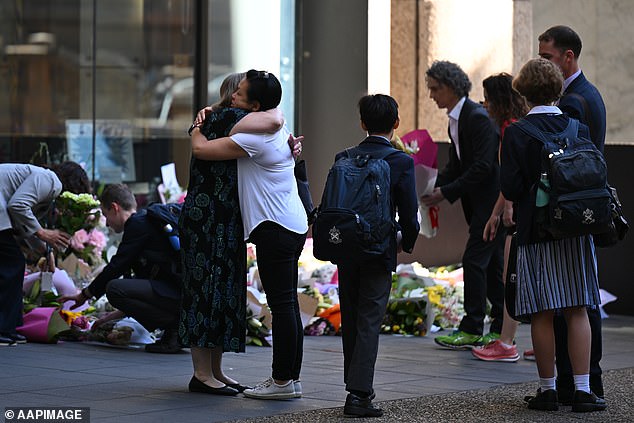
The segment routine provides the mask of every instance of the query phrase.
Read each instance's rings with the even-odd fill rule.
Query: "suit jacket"
[[[599,151],[603,153],[605,140],[606,128],[606,109],[602,97],[597,88],[586,79],[582,71],[579,76],[573,80],[567,88],[559,102],[558,107],[569,116],[576,119],[585,124],[589,127],[591,139]],[[585,99],[588,111],[584,110],[584,106],[582,101],[574,96],[568,95],[572,93],[577,94]]]
[[[175,299],[180,298],[181,277],[174,265],[179,264],[174,262],[173,251],[168,239],[162,231],[148,219],[146,210],[142,210],[129,217],[124,226],[123,237],[116,254],[109,263],[90,285],[88,289],[92,295],[98,298],[105,294],[107,283],[122,276],[128,276],[130,271],[134,271],[134,277],[140,279],[148,279],[158,282],[151,285],[155,293],[161,296]]]
[[[41,227],[38,220],[44,217],[55,199],[61,193],[62,185],[55,173],[49,170],[36,166],[24,164],[0,164],[0,230],[14,229],[14,234],[22,238],[32,237]]]
[[[394,149],[394,152],[384,158],[390,168],[390,188],[392,208],[392,218],[395,219],[397,210],[399,218],[397,224],[402,234],[402,245],[403,251],[411,253],[418,237],[419,225],[417,217],[418,203],[415,188],[414,163],[412,158],[401,150]],[[387,147],[393,148],[389,141],[381,137],[369,136],[359,144],[359,148],[368,153],[380,151]],[[387,268],[393,271],[396,267],[396,238],[391,239],[389,255],[384,258]],[[346,156],[346,151],[336,154],[335,161]]]
[[[481,234],[499,194],[499,166],[498,159],[499,137],[495,124],[491,120],[483,107],[467,98],[461,111],[458,121],[458,131],[460,154],[460,159],[457,154],[454,140],[449,136],[452,141],[449,152],[449,159],[447,165],[439,173],[436,186],[440,188],[445,198],[451,203],[460,198],[466,220],[470,227],[470,233]]]

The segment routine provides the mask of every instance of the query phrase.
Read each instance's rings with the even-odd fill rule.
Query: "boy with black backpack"
[[[348,394],[344,409],[344,415],[377,417],[384,413],[372,404],[374,367],[377,355],[380,326],[384,316],[391,288],[391,273],[395,270],[397,251],[412,252],[419,230],[413,159],[405,153],[392,147],[390,140],[399,123],[397,102],[388,95],[365,95],[359,102],[361,126],[369,136],[356,147],[337,153],[332,171],[340,173],[340,177],[330,174],[313,229],[314,242],[317,248],[319,236],[327,245],[332,245],[333,257],[328,258],[337,264],[342,318],[342,337],[344,357],[344,380]],[[339,227],[336,219],[326,219],[336,213],[337,208],[342,209],[340,215],[343,226]],[[359,222],[357,234],[344,227],[352,222]],[[324,246],[322,255],[329,256],[328,248]],[[399,221],[394,220],[398,209]],[[344,169],[335,170],[344,164]],[[345,218],[346,212],[352,219]],[[385,209],[390,215],[383,215]],[[368,166],[374,170],[367,171]]]
[[[60,298],[61,303],[73,299],[75,304],[71,309],[76,307],[93,297],[98,298],[106,294],[110,303],[118,310],[95,322],[94,327],[107,321],[128,315],[136,320],[148,330],[164,329],[164,333],[161,339],[154,344],[146,345],[145,351],[155,353],[177,353],[182,349],[178,341],[177,328],[181,291],[180,258],[174,238],[174,231],[180,210],[179,205],[163,205],[151,206],[146,210],[137,210],[137,204],[134,196],[128,187],[122,184],[114,184],[106,187],[100,198],[102,211],[108,226],[116,233],[124,233],[116,254],[90,285],[74,296]]]

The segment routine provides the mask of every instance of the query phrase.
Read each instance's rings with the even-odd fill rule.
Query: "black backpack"
[[[182,204],[174,203],[163,204],[159,203],[152,203],[146,209],[148,217],[165,235],[168,239],[172,247],[176,252],[180,251],[180,242],[178,236],[178,224],[182,208]]]
[[[384,158],[398,150],[387,146],[382,151],[369,153],[358,147],[346,150],[346,155],[335,162],[329,172],[320,204],[316,214],[312,229],[313,241],[313,253],[316,258],[333,262],[344,261],[362,261],[383,256],[388,252],[391,240],[395,233],[395,224],[392,216],[390,192],[390,167]]]
[[[152,203],[146,209],[148,219],[158,232],[162,233],[166,238],[166,244],[156,245],[155,248],[148,248],[143,253],[143,257],[152,267],[150,279],[160,278],[159,275],[165,276],[171,274],[170,278],[179,278],[181,274],[181,266],[180,243],[178,235],[178,223],[183,204],[171,203],[166,204],[156,203]]]
[[[560,239],[591,234],[598,234],[606,232],[611,224],[610,193],[607,188],[607,167],[604,158],[591,141],[578,136],[579,121],[570,118],[568,125],[564,131],[556,134],[541,131],[527,120],[523,119],[514,123],[523,132],[542,143],[541,173],[547,177],[547,181],[540,180],[533,188],[533,193],[542,190],[548,194],[548,203],[543,207],[537,207],[534,221],[537,231],[537,237],[541,239]]]

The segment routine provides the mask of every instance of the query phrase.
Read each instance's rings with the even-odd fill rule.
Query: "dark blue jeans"
[[[267,302],[272,314],[273,338],[273,351],[272,378],[280,380],[299,380],[303,353],[303,326],[301,320],[297,295],[298,277],[298,261],[306,239],[306,234],[298,234],[288,230],[273,222],[267,221],[259,224],[251,233],[249,241],[256,245],[258,270],[267,298]]]

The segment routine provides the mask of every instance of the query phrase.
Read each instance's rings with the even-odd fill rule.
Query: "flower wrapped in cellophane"
[[[77,286],[81,288],[92,279],[94,275],[100,271],[103,264],[103,253],[108,241],[105,224],[99,207],[101,203],[88,193],[76,194],[66,191],[56,200],[56,227],[70,234],[71,238],[69,247],[60,256],[59,267],[66,270]]]
[[[55,227],[71,235],[80,230],[90,230],[98,225],[101,214],[99,207],[101,203],[88,193],[76,194],[66,191],[60,195],[56,201],[56,207],[57,215]]]

